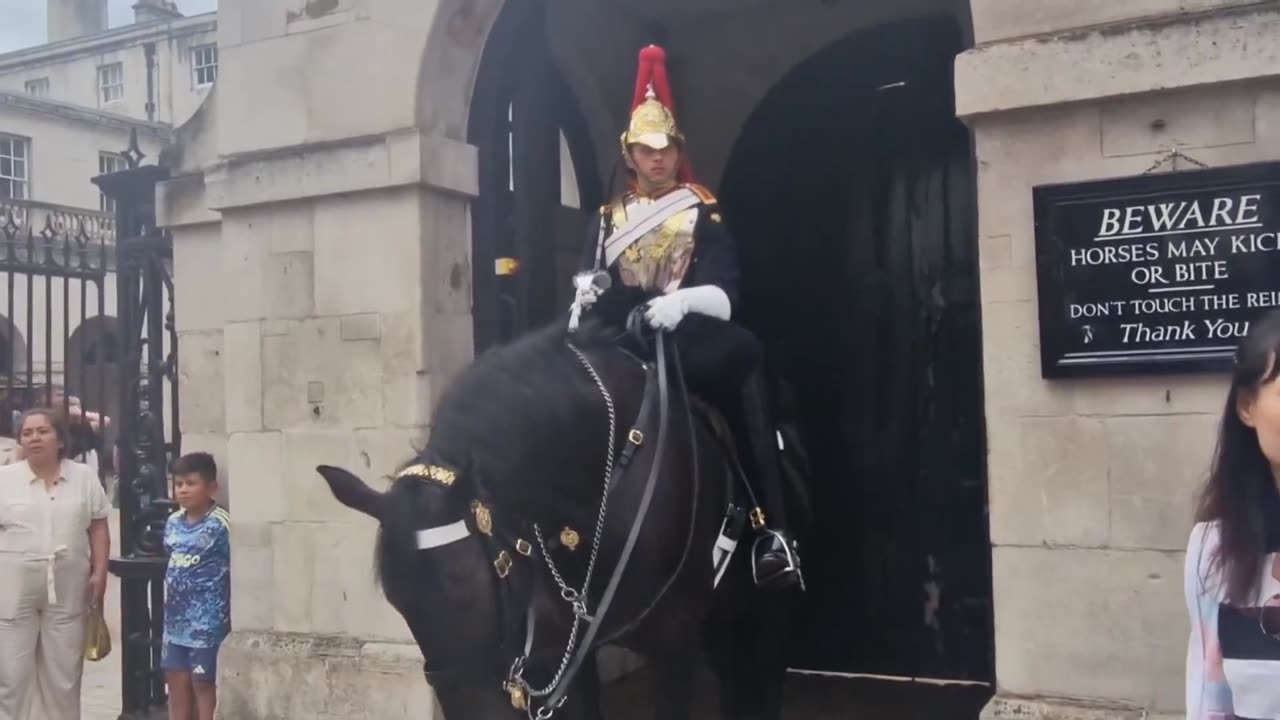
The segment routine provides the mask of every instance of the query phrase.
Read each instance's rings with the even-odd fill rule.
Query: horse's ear
[[[340,503],[350,508],[380,520],[383,495],[369,486],[359,478],[345,469],[320,464],[316,469],[326,482],[334,496]]]

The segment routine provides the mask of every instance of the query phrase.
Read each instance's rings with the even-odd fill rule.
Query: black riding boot
[[[795,543],[786,530],[785,493],[779,462],[777,432],[769,406],[768,391],[762,372],[756,371],[749,377],[743,389],[743,421],[755,474],[754,481],[756,498],[767,510],[756,508],[751,515],[752,526],[759,534],[753,546],[753,573],[757,586],[770,589],[787,589],[797,586],[803,587],[800,562]]]

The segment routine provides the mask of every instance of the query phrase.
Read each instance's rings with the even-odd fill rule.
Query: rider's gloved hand
[[[585,310],[591,307],[600,296],[601,291],[593,286],[578,287],[575,292],[574,305],[581,310]]]
[[[575,288],[575,298],[570,308],[570,315],[569,330],[576,330],[582,313],[589,309],[609,287],[611,283],[608,275],[604,273],[580,273],[574,276],[573,281]]]
[[[731,319],[731,306],[728,296],[719,286],[707,285],[680,289],[657,298],[648,303],[645,313],[646,320],[653,328],[670,331],[675,329],[689,312],[697,313],[725,320]]]

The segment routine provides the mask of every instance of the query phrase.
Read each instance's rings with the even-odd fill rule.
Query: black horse
[[[645,362],[619,342],[620,332],[590,324],[570,335],[560,328],[545,329],[482,355],[450,385],[435,410],[429,446],[399,473],[387,493],[377,492],[344,469],[318,467],[338,501],[380,521],[376,563],[385,595],[407,623],[425,658],[425,672],[449,720],[492,718],[530,716],[592,719],[599,717],[599,690],[593,650],[606,643],[626,647],[648,657],[655,679],[653,716],[667,720],[691,717],[695,667],[707,638],[721,681],[721,710],[729,718],[777,718],[781,712],[781,598],[753,591],[748,558],[738,557],[714,592],[713,547],[735,492],[731,452],[704,412],[695,412],[672,363]],[[602,596],[612,598],[601,616]],[[615,573],[625,553],[625,571]]]

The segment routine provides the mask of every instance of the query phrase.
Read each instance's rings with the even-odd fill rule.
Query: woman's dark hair
[[[35,416],[43,416],[51,426],[59,442],[58,457],[64,459],[69,456],[71,439],[67,423],[65,417],[52,408],[42,407],[33,407],[23,412],[17,421],[16,428],[17,439],[21,442],[22,431],[28,418]]]
[[[1208,481],[1201,498],[1196,520],[1219,523],[1220,544],[1213,558],[1213,564],[1224,580],[1228,603],[1247,605],[1257,585],[1266,549],[1264,511],[1277,491],[1271,465],[1261,448],[1256,431],[1241,420],[1239,410],[1242,404],[1256,396],[1260,388],[1280,377],[1280,310],[1275,310],[1252,323],[1247,335],[1237,348],[1231,385],[1223,412],[1215,453]]]

